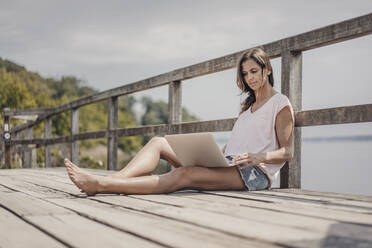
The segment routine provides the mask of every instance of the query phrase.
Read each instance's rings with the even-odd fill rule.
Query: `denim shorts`
[[[269,185],[269,180],[266,174],[257,166],[250,166],[246,168],[242,169],[239,167],[246,165],[246,163],[242,163],[244,164],[237,165],[237,168],[245,185],[246,189],[250,191],[261,190],[267,189]],[[228,156],[225,158],[231,161],[233,160],[233,156]]]

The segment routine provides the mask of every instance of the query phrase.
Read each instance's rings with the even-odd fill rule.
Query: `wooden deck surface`
[[[86,197],[69,180],[63,167],[54,169],[26,169],[0,170],[0,247],[116,247],[277,247],[372,247],[372,196],[349,195],[293,189],[276,189],[268,191],[245,192],[241,191],[180,191],[172,194],[154,195],[127,195],[109,194]],[[96,174],[105,175],[111,172],[90,170]]]

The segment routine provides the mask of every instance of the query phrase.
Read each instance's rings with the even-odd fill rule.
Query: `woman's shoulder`
[[[276,91],[275,92],[274,97],[276,97],[277,99],[284,100],[282,99],[288,100],[288,97],[284,94],[280,92]]]
[[[275,110],[276,114],[277,114],[286,107],[289,107],[289,111],[291,112],[292,118],[294,121],[294,111],[291,103],[288,97],[284,94],[278,92],[277,95],[278,95],[277,98],[276,106]]]
[[[291,105],[289,99],[286,95],[279,92],[278,92],[272,97],[275,97],[275,100],[276,104],[283,105],[283,104],[287,105]]]

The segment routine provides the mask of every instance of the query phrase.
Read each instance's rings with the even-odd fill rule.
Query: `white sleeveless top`
[[[251,107],[241,114],[235,123],[230,137],[227,144],[224,155],[227,156],[234,156],[245,152],[252,153],[261,153],[273,151],[280,148],[275,129],[275,122],[277,114],[285,107],[289,105],[293,121],[294,124],[294,112],[288,98],[284,95],[280,93],[276,93],[263,105],[253,113],[251,111]],[[270,180],[269,189],[273,182],[277,179],[280,170],[285,163],[277,164],[266,164],[262,163],[258,166],[263,170]]]

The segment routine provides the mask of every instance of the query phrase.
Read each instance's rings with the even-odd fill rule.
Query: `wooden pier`
[[[37,167],[32,162],[31,155],[35,148],[44,146],[45,150],[44,157],[45,167],[51,167],[51,145],[65,143],[70,143],[70,160],[75,164],[79,165],[79,141],[90,139],[107,138],[107,169],[112,170],[117,170],[118,142],[118,137],[135,136],[162,136],[166,134],[231,131],[236,118],[190,122],[182,122],[182,86],[189,79],[234,68],[239,58],[248,49],[175,70],[81,98],[54,108],[13,110],[9,109],[3,109],[4,123],[3,141],[4,151],[4,164],[6,168],[11,168],[12,158],[12,151],[23,151],[24,164],[20,165],[24,168]],[[281,169],[280,188],[301,188],[301,128],[309,126],[368,122],[372,122],[372,102],[361,105],[312,110],[302,110],[302,70],[303,52],[372,34],[372,13],[369,14],[268,43],[261,46],[267,53],[271,59],[281,57],[281,90],[283,94],[287,95],[295,111],[294,148],[294,158]],[[132,127],[118,127],[118,100],[120,96],[127,95],[165,85],[169,85],[168,112],[168,123],[164,124]],[[79,108],[102,101],[107,101],[108,123],[107,129],[80,133],[79,126]],[[62,113],[69,113],[71,117],[70,135],[55,137],[52,133],[52,118]],[[35,121],[31,121],[15,127],[10,127],[10,119],[15,118],[23,118],[31,115],[37,116]],[[33,137],[33,127],[44,121],[44,137]]]
[[[295,157],[281,169],[280,189],[250,192],[240,191],[180,191],[172,194],[152,195],[130,195],[108,194],[87,197],[72,184],[63,168],[51,168],[51,145],[69,143],[71,149],[70,158],[74,163],[79,164],[79,140],[106,138],[108,143],[107,156],[108,171],[90,170],[93,174],[108,175],[117,169],[118,138],[128,136],[149,136],[182,133],[231,131],[236,118],[203,121],[186,123],[182,122],[182,85],[189,79],[234,68],[238,59],[245,50],[175,70],[78,99],[55,108],[19,110],[3,109],[4,129],[0,136],[3,144],[4,166],[8,169],[0,170],[0,248],[19,247],[204,247],[372,247],[372,196],[363,196],[316,192],[301,189],[301,128],[307,126],[368,122],[372,122],[372,102],[361,105],[302,111],[302,52],[372,34],[372,13],[262,45],[271,58],[281,57],[282,68],[281,77],[281,92],[288,96],[295,110]],[[121,96],[169,84],[169,118],[166,124],[132,127],[118,127],[118,100]],[[102,101],[108,101],[108,129],[79,133],[79,108]],[[56,137],[52,133],[52,118],[68,111],[72,117],[70,135]],[[32,169],[32,152],[39,147],[45,147],[45,169]],[[28,169],[10,169],[14,159],[13,152],[23,153],[24,162],[21,166]],[[35,114],[36,120],[11,128],[11,118],[23,118]],[[33,127],[44,121],[44,137],[33,137]]]
[[[69,179],[64,168],[52,168],[50,169],[24,169],[0,170],[0,247],[125,247],[309,247],[372,247],[372,196],[363,196],[316,192],[298,189],[279,189],[252,192],[238,191],[181,191],[170,194],[154,195],[130,195],[106,194],[87,197],[76,188]],[[89,170],[97,175],[109,175],[112,171]]]

